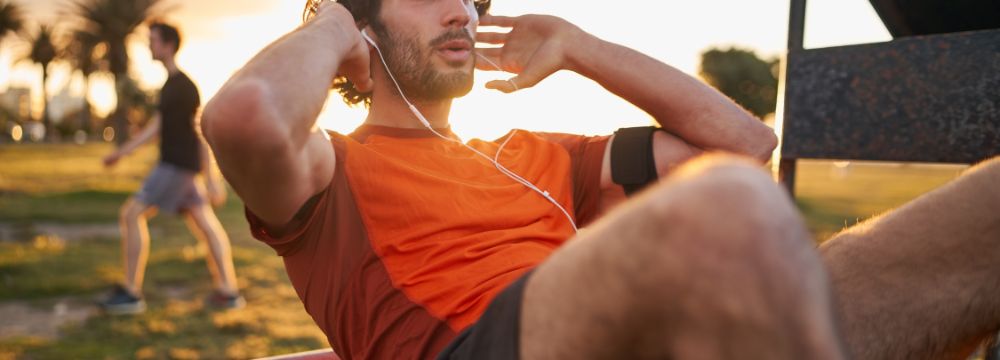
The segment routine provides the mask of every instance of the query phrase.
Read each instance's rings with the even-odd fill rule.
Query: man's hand
[[[338,76],[345,76],[352,82],[357,90],[364,93],[372,90],[374,83],[371,78],[370,63],[370,51],[368,45],[362,37],[349,11],[342,5],[333,1],[325,1],[319,5],[315,20],[322,21],[334,31],[339,32],[338,41],[342,41],[349,49],[343,59],[337,72]]]
[[[110,168],[114,167],[121,158],[122,156],[120,152],[116,151],[112,153],[103,158],[103,163],[105,167],[106,168]]]
[[[560,18],[541,15],[527,15],[516,17],[493,16],[487,15],[481,19],[479,26],[492,26],[513,28],[509,33],[481,32],[477,33],[477,42],[502,45],[498,48],[476,48],[478,52],[499,66],[503,70],[518,75],[506,81],[498,80],[488,82],[485,87],[508,93],[534,86],[547,77],[559,70],[569,68],[569,52],[572,46],[580,46],[579,39],[587,34],[574,25]],[[497,70],[493,65],[480,59],[476,65],[479,70],[493,71]]]

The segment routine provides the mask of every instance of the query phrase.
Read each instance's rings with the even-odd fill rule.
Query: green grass
[[[152,242],[145,288],[149,309],[144,315],[132,317],[94,316],[81,323],[65,325],[57,340],[34,337],[0,337],[0,359],[206,359],[247,358],[304,351],[328,346],[322,334],[308,317],[289,283],[280,258],[271,249],[251,238],[239,200],[231,192],[229,202],[217,212],[232,241],[239,284],[248,300],[248,308],[224,313],[204,308],[201,301],[210,291],[210,277],[204,262],[205,253],[177,217],[160,216],[150,221]],[[0,224],[29,227],[35,223],[115,225],[119,205],[136,190],[156,160],[156,148],[150,145],[112,170],[104,170],[99,159],[112,149],[106,144],[81,145],[0,145]],[[31,236],[0,244],[0,303],[15,301],[42,309],[51,309],[56,298],[69,297],[82,304],[97,300],[108,286],[122,278],[118,236],[75,239]],[[799,166],[797,202],[817,239],[824,239],[844,227],[901,204],[956,177],[962,167],[868,164],[853,163],[846,171],[827,162],[802,161]]]
[[[828,161],[799,161],[798,174],[796,181],[796,201],[805,218],[810,229],[818,240],[822,241],[844,228],[897,207],[956,178],[967,166],[912,164],[901,165],[895,164],[854,162],[845,168],[839,167]]]
[[[44,144],[0,145],[0,192],[14,192],[36,194],[90,191],[121,193],[129,193],[138,188],[147,173],[155,164],[157,153],[155,146],[146,146],[113,168],[105,169],[101,163],[103,157],[111,152],[113,148],[110,144],[97,143],[84,145],[64,144],[55,145]]]
[[[311,350],[328,346],[323,335],[305,312],[286,276],[281,259],[269,248],[250,236],[239,199],[231,193],[230,200],[216,212],[232,240],[234,261],[239,284],[249,304],[245,309],[231,311],[217,311],[203,306],[203,299],[211,293],[210,275],[205,263],[206,250],[192,237],[181,218],[162,215],[150,220],[151,248],[144,289],[149,309],[143,315],[131,317],[94,316],[81,323],[69,324],[62,328],[58,340],[27,336],[0,338],[0,359],[240,359]],[[35,223],[115,225],[119,206],[139,185],[156,160],[156,147],[147,146],[112,170],[104,170],[99,159],[112,148],[104,143],[83,145],[30,145],[0,146],[0,224],[28,227]],[[0,304],[13,301],[41,309],[51,309],[56,299],[69,298],[83,308],[100,298],[110,285],[122,278],[118,236],[63,240],[54,236],[30,236],[0,243]]]

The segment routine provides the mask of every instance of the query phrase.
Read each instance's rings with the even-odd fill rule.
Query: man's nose
[[[444,25],[448,27],[464,27],[470,23],[471,19],[468,9],[469,4],[464,0],[447,0],[443,2],[446,9],[446,15],[444,19]]]

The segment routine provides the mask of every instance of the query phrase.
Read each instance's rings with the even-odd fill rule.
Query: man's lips
[[[463,63],[469,59],[471,55],[472,45],[469,41],[461,39],[454,39],[446,42],[437,47],[437,51],[448,63]]]

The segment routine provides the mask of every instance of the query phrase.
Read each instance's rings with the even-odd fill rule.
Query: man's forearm
[[[130,154],[140,147],[148,142],[158,134],[160,130],[160,122],[159,115],[152,118],[147,126],[140,131],[141,132],[132,138],[118,149],[117,152],[120,156],[125,156]]]
[[[760,158],[768,157],[776,141],[773,131],[725,96],[694,78],[664,63],[626,47],[604,41],[586,33],[580,33],[578,41],[568,53],[568,69],[596,81],[610,91],[620,96],[653,116],[661,126],[693,145],[708,150],[722,150],[740,153]]]

